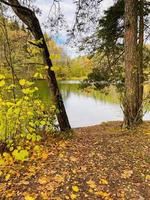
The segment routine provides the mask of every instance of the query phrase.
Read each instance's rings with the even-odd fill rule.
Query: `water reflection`
[[[87,93],[83,92],[80,88],[80,84],[78,81],[72,82],[64,81],[59,84],[59,86],[61,90],[65,105],[69,119],[72,127],[80,127],[92,125],[102,123],[100,122],[110,121],[123,120],[123,115],[120,104],[119,103],[119,97],[115,90],[116,89],[112,89],[108,95],[105,95],[105,94],[98,91],[94,91],[91,93]],[[44,81],[40,81],[37,83],[39,88],[41,98],[44,100],[47,105],[49,105],[50,99],[50,91],[48,90],[47,83]],[[150,113],[145,114],[145,119],[150,119]]]

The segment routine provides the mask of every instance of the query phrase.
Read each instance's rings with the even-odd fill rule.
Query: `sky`
[[[76,8],[74,2],[73,4],[73,0],[62,0],[61,3],[61,11],[62,11],[69,26],[71,28],[74,22],[75,18],[75,12]],[[53,0],[36,0],[36,4],[40,9],[42,13],[39,17],[41,24],[44,24],[42,23],[46,22],[50,9],[52,5]],[[55,39],[58,45],[60,45],[64,47],[66,52],[67,53],[72,57],[74,57],[78,55],[76,47],[72,48],[68,45],[64,45],[66,38],[66,33],[62,32],[61,36],[55,37]],[[101,11],[102,11],[106,9],[113,4],[113,0],[104,0],[101,4]],[[48,28],[46,31],[48,31],[49,32]]]
[[[69,23],[71,24],[73,22],[76,8],[74,2],[73,4],[73,0],[62,0],[61,3],[61,7],[64,14],[68,22]],[[46,18],[48,14],[53,1],[54,0],[36,0],[37,4],[38,5],[42,12],[41,20],[42,19],[43,21],[45,17]],[[113,4],[113,0],[103,0],[103,2],[101,4],[102,12],[105,8],[106,9]]]
[[[61,7],[62,10],[64,15],[65,15],[65,19],[66,18],[68,23],[71,24],[73,22],[75,10],[75,5],[73,4],[73,0],[62,0]],[[42,13],[41,17],[40,17],[43,22],[45,18],[46,19],[50,10],[53,0],[38,0],[36,1],[39,8],[41,9]]]

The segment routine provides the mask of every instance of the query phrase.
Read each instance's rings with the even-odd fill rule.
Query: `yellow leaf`
[[[44,152],[42,154],[42,159],[45,160],[48,158],[48,153]]]
[[[25,198],[25,200],[35,200],[35,198],[29,195],[26,195]]]
[[[48,69],[50,67],[46,66],[45,65],[44,69]]]
[[[38,183],[40,183],[42,185],[47,184],[48,180],[47,181],[47,177],[42,177],[38,179]]]
[[[1,74],[0,75],[0,80],[5,79],[5,76]]]
[[[106,192],[100,191],[96,192],[95,191],[95,195],[99,196],[103,198],[107,198],[107,200],[109,196],[110,197],[110,194]],[[111,198],[108,199],[110,200]]]
[[[24,79],[20,79],[19,82],[20,85],[23,86],[26,84],[26,80]]]
[[[72,193],[70,196],[72,200],[76,199],[77,197],[77,195]]]
[[[105,179],[101,179],[99,183],[103,185],[108,185],[108,181]]]
[[[0,83],[0,87],[3,87],[5,85],[5,81],[3,80],[1,80]]]
[[[146,180],[150,180],[150,175],[146,175]]]
[[[8,181],[10,178],[10,174],[8,174],[5,176],[5,180]]]
[[[94,181],[90,180],[86,182],[89,186],[89,187],[94,189],[95,187],[96,189],[96,185]]]
[[[7,193],[6,193],[6,198],[9,198],[10,199],[10,197],[13,197],[15,193],[15,191],[7,190]],[[12,198],[11,198],[12,199]]]
[[[36,171],[36,170],[35,166],[30,166],[28,170],[30,170],[28,171],[34,174]]]
[[[60,158],[63,158],[64,156],[63,152],[62,154],[61,152],[59,155]]]
[[[72,190],[75,192],[79,192],[79,190],[78,186],[72,186]]]
[[[49,198],[48,197],[48,193],[46,192],[41,192],[42,200],[48,200]]]
[[[0,158],[0,166],[5,164],[5,163],[4,159]]]
[[[88,192],[93,193],[93,189],[89,189]]]
[[[59,141],[59,146],[63,148],[65,148],[67,144],[66,142],[62,141],[60,143]]]

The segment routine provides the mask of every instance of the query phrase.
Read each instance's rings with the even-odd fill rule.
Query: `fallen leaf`
[[[72,193],[70,196],[72,200],[76,199],[77,197],[77,195]]]
[[[132,176],[133,172],[132,170],[124,170],[122,174],[121,173],[121,178],[125,178],[123,179],[130,178]]]
[[[81,166],[81,171],[86,171],[87,169],[87,167],[85,166]]]
[[[60,183],[64,181],[64,177],[60,175],[56,175],[54,178],[54,182],[55,180],[56,182]]]
[[[20,182],[20,184],[27,185],[29,185],[29,181],[26,181],[24,180]]]
[[[146,180],[150,180],[150,175],[146,175]]]
[[[63,200],[59,197],[56,197],[56,200]]]
[[[90,180],[86,182],[89,186],[89,187],[94,189],[95,187],[96,189],[96,185],[94,181]]]
[[[10,178],[10,174],[8,174],[5,176],[5,180],[8,181]]]
[[[109,200],[111,200],[110,195],[109,193],[101,191],[97,191],[99,192],[95,192],[95,195],[106,199]]]
[[[40,183],[42,185],[47,184],[48,180],[47,181],[47,177],[41,177],[38,179],[38,183]]]
[[[7,190],[6,197],[7,198],[13,197],[16,192],[15,191]]]
[[[103,185],[108,185],[108,181],[105,179],[100,179],[99,183]]]
[[[3,174],[2,170],[1,172],[0,170],[0,176],[4,175]]]
[[[42,199],[44,200],[48,200],[49,198],[47,194],[47,192],[41,192]]]
[[[61,141],[60,143],[59,141],[59,146],[63,148],[65,148],[67,144],[67,142]]]
[[[79,192],[79,190],[78,186],[72,186],[72,190],[75,192]]]
[[[43,160],[46,160],[48,157],[48,153],[47,152],[43,152],[41,157],[42,157]]]
[[[30,166],[29,169],[30,172],[35,173],[36,172],[36,168],[34,166]]]
[[[59,156],[61,158],[65,157],[64,156],[64,153],[60,153]]]
[[[35,200],[35,198],[29,195],[26,195],[25,198],[25,200]]]
[[[88,191],[89,193],[93,193],[94,192],[93,189],[90,188]]]
[[[74,162],[78,161],[78,158],[77,158],[73,156],[71,156],[70,159],[73,163]]]

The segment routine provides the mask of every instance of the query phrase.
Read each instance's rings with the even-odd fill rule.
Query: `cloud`
[[[73,0],[63,0],[59,3],[61,4],[61,9],[68,23],[69,21],[69,25],[71,21],[73,23],[74,20],[76,7],[74,3],[73,4]],[[42,20],[44,20],[44,17],[48,16],[48,14],[52,5],[53,1],[54,0],[44,0],[44,2],[43,4],[43,0],[37,0],[36,3],[37,1],[37,5],[42,11],[41,21]],[[113,0],[104,0],[106,1],[102,1],[101,6],[101,8],[102,12],[110,6],[112,6],[114,2]]]
[[[64,15],[65,18],[70,29],[72,27],[74,22],[75,16],[76,7],[72,0],[62,0],[60,4],[61,6],[61,10]],[[42,15],[40,16],[39,17],[41,23],[45,23],[49,13],[51,7],[53,2],[53,0],[44,0],[44,3],[43,0],[38,0],[35,2],[37,2],[36,4],[40,9],[42,11]],[[72,48],[66,45],[65,46],[66,39],[67,41],[67,36],[65,31],[61,31],[61,36],[60,34],[54,37],[54,38],[58,45],[64,46],[64,47],[71,57],[73,57],[77,55],[76,51],[78,50],[76,48]],[[106,0],[101,3],[101,12],[104,13],[102,12],[110,6],[113,5],[113,0]],[[48,29],[47,30],[48,32]]]
[[[72,0],[64,0],[60,2],[61,7],[61,11],[62,11],[68,24],[73,23],[73,21],[75,14],[75,5],[74,5]],[[45,0],[43,4],[43,0],[37,0],[37,4],[36,4],[40,9],[42,11],[42,15],[40,17],[41,22],[43,22],[47,19],[46,18],[48,15],[53,2],[53,0]]]

